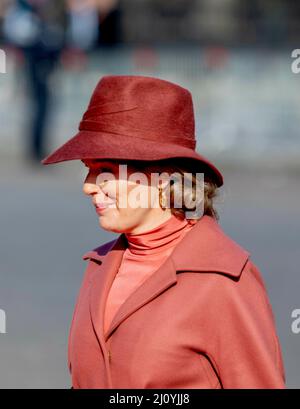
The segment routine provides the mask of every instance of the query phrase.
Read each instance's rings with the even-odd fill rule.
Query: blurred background
[[[299,248],[300,236],[300,137],[300,75],[292,71],[292,51],[300,48],[300,3],[296,0],[119,0],[0,0],[0,48],[5,51],[5,72],[0,73],[0,178],[1,194],[0,307],[6,315],[5,333],[0,333],[0,388],[67,388],[72,386],[67,366],[67,346],[69,326],[86,264],[81,257],[87,251],[117,236],[102,230],[89,198],[83,196],[82,185],[86,172],[79,160],[43,167],[40,160],[75,134],[92,92],[101,77],[108,74],[133,74],[153,76],[176,82],[190,90],[193,95],[196,121],[197,149],[211,159],[224,174],[224,185],[220,190],[217,206],[223,230],[250,252],[264,279],[273,309],[283,354],[288,388],[300,388],[300,334],[292,332],[292,311],[300,308]]]

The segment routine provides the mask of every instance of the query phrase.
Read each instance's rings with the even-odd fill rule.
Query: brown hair
[[[195,200],[195,194],[197,179],[196,173],[204,173],[204,192],[203,196],[204,200],[203,205],[203,212],[199,218],[205,215],[211,216],[219,221],[219,217],[218,213],[214,207],[214,199],[218,194],[218,188],[211,175],[204,167],[199,170],[199,163],[197,163],[197,169],[193,164],[179,158],[172,158],[174,159],[169,159],[153,161],[136,161],[132,160],[128,161],[129,164],[139,171],[145,173],[149,178],[152,173],[161,173],[165,172],[169,175],[178,173],[181,177],[179,178],[180,182],[176,184],[171,182],[169,186],[170,192],[170,208],[172,213],[181,219],[185,218],[185,212],[195,210],[197,205],[194,206],[194,208],[186,207],[184,203],[188,203],[192,200]],[[182,207],[175,207],[174,204],[175,190],[180,189],[184,199],[182,203]],[[191,181],[191,188],[184,188],[184,184],[182,183],[184,175]]]

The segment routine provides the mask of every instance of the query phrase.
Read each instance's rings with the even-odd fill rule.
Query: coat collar
[[[229,276],[236,277],[240,275],[245,264],[250,255],[250,253],[225,234],[217,221],[208,215],[204,215],[184,237],[177,245],[175,250],[170,256],[173,262],[176,272],[184,271],[207,272],[212,272],[223,273]],[[82,257],[84,260],[91,259],[102,262],[105,257],[118,241],[119,243],[119,248],[125,251],[127,242],[124,232],[118,238],[85,253]]]
[[[222,273],[234,278],[240,275],[251,253],[240,247],[237,243],[224,233],[216,220],[209,216],[204,215],[183,238],[176,246],[172,253],[159,268],[133,292],[116,313],[106,334],[103,331],[103,323],[105,304],[112,283],[121,263],[123,254],[127,246],[127,238],[123,232],[118,238],[87,252],[81,257],[85,260],[89,259],[97,262],[97,272],[94,276],[90,294],[90,308],[93,325],[100,343],[104,345],[107,340],[117,326],[140,307],[153,299],[171,286],[177,283],[177,274],[184,271],[197,272]]]

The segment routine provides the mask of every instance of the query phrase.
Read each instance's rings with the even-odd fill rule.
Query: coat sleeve
[[[208,354],[216,369],[219,374],[223,388],[237,389],[248,388],[254,389],[263,388],[278,388],[285,389],[285,373],[279,339],[276,332],[276,324],[265,286],[259,271],[249,258],[241,275],[237,281],[215,273],[214,296],[213,302],[208,303],[211,310],[208,316],[216,317],[213,323],[207,322],[207,336]]]

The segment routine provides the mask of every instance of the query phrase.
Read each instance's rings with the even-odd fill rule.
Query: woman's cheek
[[[128,188],[127,184],[121,181],[118,181],[116,188],[115,195],[116,201],[116,205],[117,209],[127,208],[127,205]]]

